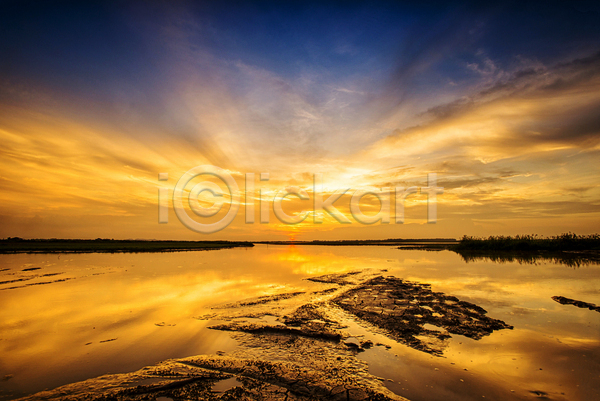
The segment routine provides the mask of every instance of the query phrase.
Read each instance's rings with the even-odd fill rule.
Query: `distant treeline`
[[[385,246],[403,244],[417,244],[426,243],[453,244],[457,243],[457,240],[453,238],[436,238],[414,239],[391,238],[389,239],[357,240],[323,240],[301,241],[288,240],[284,241],[255,241],[254,243],[258,244],[281,245],[316,245],[339,246],[350,246],[373,245],[380,245]]]
[[[66,252],[73,253],[106,252],[112,253],[121,252],[167,252],[201,250],[210,250],[237,247],[250,247],[255,246],[251,243],[247,242],[215,241],[170,241],[148,240],[125,240],[103,239],[99,238],[94,240],[80,239],[24,239],[17,237],[8,237],[10,238],[0,240],[0,253],[41,253]]]
[[[549,237],[543,237],[536,235],[496,236],[490,236],[486,238],[481,238],[468,236],[464,236],[452,249],[458,252],[466,251],[507,252],[522,252],[545,251],[550,252],[581,251],[600,250],[600,234],[583,235],[579,235],[572,233],[565,233],[560,235]]]

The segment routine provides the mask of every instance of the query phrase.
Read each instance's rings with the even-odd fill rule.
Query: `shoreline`
[[[86,240],[30,239],[5,239],[0,241],[0,254],[35,253],[126,253],[171,252],[208,250],[214,250],[241,247],[253,247],[254,243],[248,242],[214,241],[190,241],[118,240],[106,239]]]

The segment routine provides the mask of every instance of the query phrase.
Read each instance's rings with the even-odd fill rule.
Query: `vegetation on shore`
[[[550,261],[556,263],[561,263],[575,268],[587,265],[600,263],[600,234],[584,235],[579,235],[572,233],[566,233],[557,236],[549,237],[541,237],[536,235],[498,236],[491,236],[487,238],[478,238],[465,236],[455,245],[444,248],[458,253],[466,262],[482,260],[488,260],[499,263],[514,262],[529,264],[534,264],[544,261]]]
[[[102,252],[114,253],[123,252],[171,252],[180,251],[211,250],[236,247],[250,247],[255,246],[249,242],[213,241],[170,241],[148,240],[125,240],[103,239],[99,238],[95,240],[77,239],[24,239],[16,237],[8,237],[10,238],[0,240],[0,254],[13,253],[79,253]]]
[[[469,259],[483,255],[497,255],[501,258],[509,253],[522,255],[554,254],[569,252],[598,254],[600,250],[600,234],[582,235],[566,233],[557,236],[547,237],[531,235],[475,237],[465,235],[459,240],[444,238],[414,239],[355,240],[276,241],[243,242],[239,241],[186,241],[97,239],[93,240],[79,239],[24,239],[17,237],[10,237],[6,239],[0,239],[0,253],[91,252],[159,252],[205,250],[238,247],[253,247],[254,243],[277,245],[313,245],[346,246],[376,245],[387,246],[399,245],[399,249],[451,250]]]
[[[583,235],[579,235],[572,233],[565,233],[560,235],[549,237],[541,237],[537,235],[495,236],[490,236],[486,238],[481,238],[465,236],[451,249],[458,252],[463,251],[511,252],[532,252],[543,251],[550,252],[581,251],[600,250],[600,234]]]

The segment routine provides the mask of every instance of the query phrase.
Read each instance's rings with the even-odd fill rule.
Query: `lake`
[[[323,285],[306,278],[322,275],[356,271],[387,270],[382,274],[431,285],[432,290],[454,296],[484,308],[490,317],[504,321],[515,329],[496,331],[477,341],[454,333],[444,346],[443,356],[434,356],[394,341],[358,323],[347,328],[352,335],[369,337],[387,343],[390,348],[374,347],[355,356],[368,364],[369,372],[384,379],[388,389],[411,400],[525,399],[540,397],[548,399],[583,400],[600,399],[600,313],[571,305],[561,305],[550,297],[561,296],[600,305],[600,265],[591,263],[575,266],[549,260],[533,263],[508,262],[500,263],[483,259],[466,262],[458,255],[449,251],[401,250],[384,246],[312,246],[258,245],[252,248],[166,253],[13,254],[0,256],[0,399],[7,400],[110,373],[130,372],[166,359],[233,351],[242,345],[228,332],[207,329],[214,322],[205,318],[221,305],[267,295],[318,290]]]

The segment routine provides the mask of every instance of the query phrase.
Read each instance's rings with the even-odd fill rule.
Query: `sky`
[[[600,223],[600,7],[597,2],[498,2],[490,7],[468,2],[293,2],[23,1],[0,2],[0,237],[237,240],[430,238],[525,234],[596,233]],[[201,173],[183,189],[183,213],[200,226],[220,222],[239,198],[239,209],[232,222],[215,233],[195,232],[178,220],[172,200],[180,176],[198,166],[214,166],[232,177],[240,190],[231,195],[220,179]],[[350,223],[342,224],[325,211],[315,209],[314,174],[322,174],[322,197],[348,189],[334,204]],[[303,191],[307,199],[288,194],[280,203],[287,216],[308,216],[300,224],[285,224],[274,213],[274,195]],[[436,199],[437,220],[428,222],[428,174],[434,173],[443,192]],[[374,224],[364,224],[351,214],[351,195],[363,191],[383,194],[380,198],[368,193],[357,201],[361,214],[384,217]],[[210,180],[225,194],[194,193],[193,186]],[[224,203],[213,218],[194,214],[194,205],[205,210],[220,199]],[[245,191],[245,174],[254,173],[255,192]],[[159,203],[166,205],[168,223],[159,225]],[[404,223],[398,223],[398,198],[403,198]],[[404,198],[395,194],[410,187],[422,188]],[[260,223],[261,198],[270,222]],[[380,200],[391,202],[388,224]],[[248,223],[248,205],[255,205],[253,224]],[[159,173],[168,173],[168,180],[158,181]],[[268,173],[269,181],[260,181],[260,173]]]

